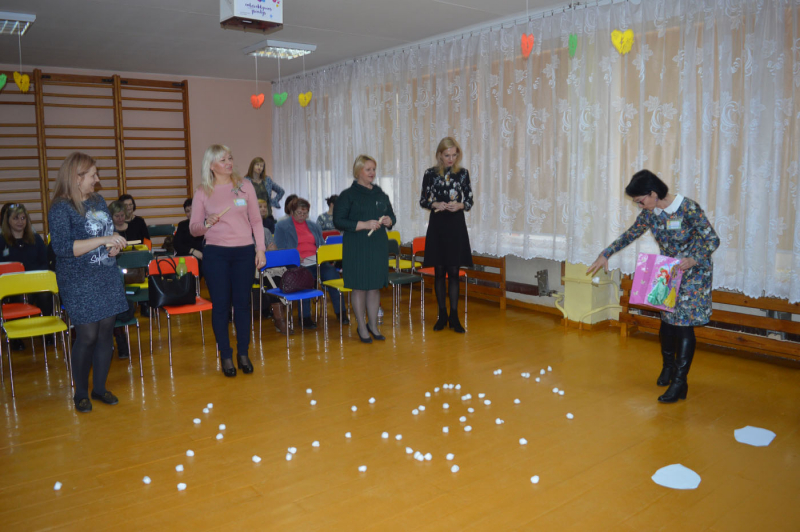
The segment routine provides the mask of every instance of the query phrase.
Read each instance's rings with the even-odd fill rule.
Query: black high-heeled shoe
[[[365,337],[362,337],[357,329],[356,331],[359,338],[361,342],[369,344],[373,342],[372,338],[370,338],[369,334]],[[369,329],[368,328],[368,333],[369,333]]]
[[[251,374],[253,371],[253,367],[252,363],[247,355],[238,355],[237,358],[237,364],[238,368],[242,370],[246,374]]]
[[[449,328],[451,328],[457,333],[465,333],[465,329],[463,327],[460,323],[457,316],[453,313],[452,313],[448,323]]]
[[[222,359],[221,366],[223,374],[227,377],[235,377],[237,373],[236,369],[233,365],[231,357],[226,359]],[[226,361],[231,366],[226,368]]]
[[[368,333],[372,335],[372,337],[376,340],[384,341],[386,340],[385,336],[381,334],[377,334],[374,332],[368,327]]]
[[[448,324],[448,318],[447,311],[443,312],[440,310],[438,319],[433,328],[434,331],[440,331],[444,329]]]

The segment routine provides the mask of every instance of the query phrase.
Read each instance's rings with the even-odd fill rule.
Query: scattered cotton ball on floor
[[[424,457],[426,461],[431,461],[432,459],[432,454],[429,452],[425,454]]]
[[[449,433],[449,427],[445,426],[442,428],[442,432],[445,433]]]
[[[346,432],[345,434],[345,438],[349,439],[350,437],[351,439],[351,434],[350,432]]]
[[[352,412],[356,412],[357,410],[357,406],[353,405],[355,406],[351,406],[351,410]]]
[[[358,467],[358,471],[363,473],[367,471],[367,466],[365,465],[363,465]]]
[[[381,434],[381,438],[383,439],[387,439],[389,438],[389,434],[388,432],[384,432]]]
[[[430,398],[431,397],[431,393],[429,392],[425,392],[425,396],[426,398]]]
[[[219,433],[216,435],[216,439],[219,440],[223,439],[223,434]]]
[[[566,414],[567,419],[573,419],[574,417],[572,413],[567,413],[567,416]]]
[[[559,391],[560,390],[556,387],[555,386],[552,390],[553,393],[557,394]]]
[[[413,449],[409,447],[406,447],[405,450],[406,454],[413,454]]]
[[[289,453],[294,454],[296,454],[297,450],[297,448],[295,447],[290,447],[287,449]]]
[[[498,425],[500,425],[504,423],[504,421],[502,419],[498,418],[496,418],[495,423]]]
[[[307,388],[306,391],[307,394],[311,394],[312,393],[312,389],[311,388]]]
[[[186,489],[187,486],[186,483],[178,483],[177,486],[178,491],[182,491]]]
[[[564,390],[559,390],[558,394],[561,396],[563,396],[565,394]]]
[[[149,485],[151,482],[151,478],[148,476],[144,476],[143,479],[143,483]]]
[[[319,441],[315,441],[311,444],[313,448],[318,448],[320,447],[320,443]]]
[[[461,385],[459,384],[458,383],[455,387],[456,390],[460,390],[461,389]]]
[[[515,400],[514,398],[514,404],[519,404],[521,403],[520,399],[516,398]]]
[[[446,456],[446,460],[450,461],[454,459],[454,454],[452,453],[448,453]]]
[[[438,393],[440,390],[440,388],[439,387],[435,387],[434,389],[434,393]]]
[[[466,432],[470,432],[472,429],[472,427],[468,425],[464,427],[464,431]]]
[[[204,408],[202,412],[205,414],[207,414],[211,411],[207,408]]]
[[[199,424],[201,423],[201,419],[197,418],[194,418],[193,421],[194,424]]]
[[[484,393],[479,393],[478,396],[479,399],[483,399],[484,398],[486,394]]]
[[[181,464],[180,464],[175,467],[176,472],[183,472],[184,470],[184,466]]]
[[[62,486],[62,483],[57,481],[54,485],[54,488],[52,488],[56,491],[60,490]]]
[[[315,406],[317,403],[317,401],[312,399],[310,402],[311,407],[312,406]]]
[[[467,420],[466,416],[461,416],[459,419],[460,423],[461,421],[462,423],[467,421]]]
[[[471,394],[467,394],[461,397],[462,401],[470,400],[472,398]]]
[[[497,369],[496,371],[497,375],[501,375],[502,373],[502,369]]]
[[[401,441],[402,440],[402,436],[401,434],[397,434],[395,437],[395,438],[397,441]]]
[[[538,376],[535,380],[536,382],[540,382],[541,380]]]
[[[374,404],[376,401],[374,397],[371,397],[368,402],[371,404]]]
[[[451,468],[451,472],[453,473],[457,473],[459,470],[460,469],[458,465],[453,465]]]
[[[491,401],[487,399],[485,401],[484,399],[484,404],[487,406],[491,405]]]
[[[448,403],[444,403],[443,405],[443,409],[449,409],[449,405]]]
[[[193,450],[187,450],[186,452],[186,456],[189,457],[193,457],[195,454]]]
[[[543,375],[547,372],[543,369],[540,370],[540,375]]]
[[[528,443],[526,439],[524,438],[520,438],[519,443],[521,445],[526,445]]]
[[[418,407],[419,411],[425,411],[425,406],[423,405],[421,405]]]
[[[548,372],[552,372],[552,368],[551,366],[547,366],[547,370]]]
[[[260,463],[261,461],[261,457],[255,455],[252,457],[252,461],[255,463]]]
[[[220,424],[219,426],[219,430],[222,431],[222,430],[226,430],[226,425],[224,424]]]
[[[537,475],[535,475],[530,478],[532,479],[530,479],[533,484],[538,484],[539,480],[539,476]]]
[[[415,459],[419,461],[423,461],[424,460],[424,456],[421,452],[417,451],[416,451],[413,456]]]
[[[415,409],[412,410],[412,414],[416,416],[417,415],[419,414],[419,410],[415,408]]]
[[[287,453],[285,457],[285,458],[287,461],[291,461],[293,457],[293,454],[289,453]]]
[[[214,405],[212,404],[214,403],[208,403],[207,406],[208,409],[212,409]]]
[[[467,409],[468,411],[468,413],[474,413],[474,408],[471,407]]]

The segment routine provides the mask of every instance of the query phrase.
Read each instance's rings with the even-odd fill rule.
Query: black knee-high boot
[[[673,403],[686,398],[688,393],[688,383],[687,379],[694,355],[696,343],[694,328],[690,326],[686,327],[679,327],[675,327],[678,337],[676,363],[676,371],[670,386],[664,394],[658,398],[659,402],[666,403]]]
[[[657,381],[657,386],[668,386],[676,372],[675,359],[677,339],[673,325],[662,321],[659,334],[660,338],[663,367]]]

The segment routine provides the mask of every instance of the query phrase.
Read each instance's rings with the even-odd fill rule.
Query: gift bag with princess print
[[[674,313],[683,271],[679,267],[681,259],[668,257],[660,255],[640,253],[638,257],[631,290],[630,304],[646,306],[659,310]]]

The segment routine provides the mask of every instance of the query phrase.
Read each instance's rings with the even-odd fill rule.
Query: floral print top
[[[450,168],[446,169],[444,176],[439,175],[438,167],[433,167],[426,170],[424,174],[420,202],[420,206],[427,209],[432,209],[432,204],[436,202],[448,202],[455,201],[464,204],[464,211],[470,211],[474,202],[468,169],[461,168],[458,173],[452,173]]]
[[[316,222],[320,227],[323,231],[326,230],[335,230],[332,215],[326,212],[319,215]]]
[[[708,324],[712,311],[711,298],[713,266],[711,255],[719,246],[720,240],[700,206],[692,200],[678,195],[671,206],[660,212],[642,210],[631,227],[601,253],[607,258],[626,247],[649,229],[657,242],[662,255],[675,258],[693,258],[698,264],[684,272],[679,290],[675,312],[661,312],[662,320],[672,325],[683,326],[696,326]]]

